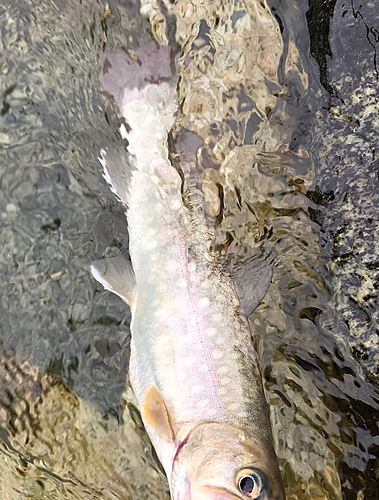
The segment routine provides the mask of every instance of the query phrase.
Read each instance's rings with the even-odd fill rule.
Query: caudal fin
[[[170,129],[174,123],[177,109],[177,101],[176,88],[177,80],[176,59],[169,47],[159,47],[154,42],[138,50],[133,56],[123,52],[109,52],[101,55],[102,67],[100,78],[102,89],[113,96],[122,114],[129,126],[128,130],[123,124],[120,130],[122,137],[128,139],[128,146],[126,151],[126,143],[116,148],[112,147],[102,151],[101,162],[104,169],[104,176],[113,191],[124,204],[128,206],[129,188],[134,171],[138,170],[150,178],[154,175],[162,178],[165,183],[169,183],[169,176],[164,168],[168,160],[161,151],[165,151],[164,142]],[[157,162],[157,151],[160,157]]]
[[[169,47],[165,46],[157,46],[154,42],[147,46],[137,50],[134,57],[124,52],[104,52],[101,56],[102,68],[100,79],[102,89],[113,96],[122,113],[129,101],[134,99],[142,89],[148,85],[158,85],[165,82],[176,88],[177,81],[176,58]]]

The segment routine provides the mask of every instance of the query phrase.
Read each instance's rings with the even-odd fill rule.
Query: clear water
[[[379,55],[379,3],[331,0],[270,0],[268,5],[257,0],[226,2],[179,1],[162,11],[145,3],[146,18],[140,15],[138,1],[113,1],[109,7],[97,0],[2,0],[0,7],[0,189],[0,303],[0,499],[83,499],[168,498],[168,489],[127,388],[130,312],[117,297],[102,290],[88,273],[91,260],[127,249],[127,224],[122,210],[101,178],[98,150],[117,140],[118,119],[111,104],[101,100],[98,55],[103,50],[135,49],[152,39],[179,45],[184,53],[179,90],[182,113],[172,133],[172,159],[192,174],[206,198],[209,220],[217,225],[217,243],[222,246],[233,240],[274,246],[278,252],[273,283],[263,304],[250,318],[270,403],[274,437],[288,499],[373,500],[378,499],[379,461],[378,215],[379,181]],[[190,148],[185,129],[198,136]]]

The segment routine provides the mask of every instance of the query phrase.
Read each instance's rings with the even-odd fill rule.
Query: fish
[[[104,52],[101,57],[101,88],[113,97],[125,122],[120,126],[120,133],[128,148],[118,144],[102,151],[103,176],[125,209],[128,222],[130,259],[123,255],[94,262],[91,267],[92,274],[105,288],[121,297],[131,308],[131,332],[129,378],[145,427],[167,476],[172,500],[285,500],[285,493],[272,438],[268,408],[265,398],[259,365],[247,319],[264,298],[272,280],[275,251],[236,244],[233,254],[223,255],[212,250],[209,231],[200,207],[183,202],[183,179],[169,160],[168,135],[179,113],[177,92],[178,58],[169,47],[153,43],[132,53]]]

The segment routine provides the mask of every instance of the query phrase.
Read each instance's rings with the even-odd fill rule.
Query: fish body
[[[269,418],[258,363],[245,313],[254,309],[265,295],[272,273],[272,253],[246,253],[246,266],[226,271],[224,264],[209,251],[209,234],[200,214],[190,210],[183,202],[181,190],[182,180],[168,159],[167,135],[174,122],[177,111],[176,64],[168,48],[154,46],[139,52],[134,59],[124,54],[105,54],[103,60],[102,87],[113,95],[130,128],[120,130],[128,142],[129,156],[111,151],[103,151],[104,176],[127,209],[130,244],[129,249],[132,265],[122,258],[99,261],[92,266],[93,275],[108,289],[118,294],[130,305],[132,313],[131,332],[130,382],[137,399],[145,426],[168,477],[172,498],[176,500],[210,500],[255,498],[271,500],[283,500],[285,496],[272,441]]]

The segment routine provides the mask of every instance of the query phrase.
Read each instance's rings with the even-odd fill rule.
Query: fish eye
[[[262,473],[261,474],[254,470],[250,469],[246,469],[239,472],[237,479],[238,488],[243,494],[253,499],[257,499],[261,494],[264,487],[264,482],[261,477]]]

